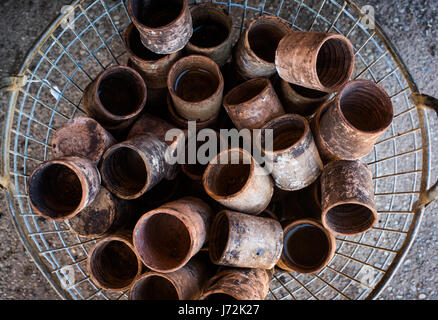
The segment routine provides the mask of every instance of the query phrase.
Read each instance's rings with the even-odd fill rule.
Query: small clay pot
[[[211,228],[209,243],[209,251],[212,262],[218,265],[234,267],[249,268],[271,269],[275,266],[281,254],[283,246],[283,234],[281,224],[273,219],[253,216],[227,210],[223,210],[217,214]]]
[[[322,222],[324,226],[336,234],[349,236],[360,234],[370,229],[376,224],[378,219],[374,197],[374,191],[371,172],[367,166],[359,161],[353,161],[341,160],[339,161],[334,161],[325,166],[321,178],[322,212]]]
[[[129,0],[127,8],[129,16],[140,33],[141,40],[144,46],[153,52],[159,54],[167,54],[176,52],[182,49],[186,45],[193,33],[192,22],[187,0]]]
[[[100,188],[101,180],[99,172],[94,164],[89,160],[85,158],[75,157],[64,157],[39,164],[29,178],[28,187],[28,193],[31,207],[34,211],[43,217],[52,220],[65,220],[73,217],[93,202],[99,192]]]
[[[292,31],[290,25],[278,17],[269,15],[262,15],[251,22],[248,27],[241,36],[234,53],[233,58],[233,64],[238,75],[245,80],[258,77],[270,77],[276,73],[275,60],[275,53],[278,45],[281,39]]]
[[[205,190],[209,196],[224,206],[228,208],[236,211],[255,215],[265,210],[271,201],[274,183],[269,175],[253,158],[246,150],[242,149],[234,148],[222,152],[211,161],[204,173],[203,180],[203,185]]]
[[[284,114],[285,113],[280,101],[269,79],[265,78],[255,78],[247,81],[231,90],[224,98],[223,104],[230,118],[238,130],[246,128],[249,129],[256,129],[261,127],[270,120]]]
[[[220,70],[218,66],[214,61],[207,57],[199,55],[190,55],[179,60],[174,64],[169,72],[167,81],[168,89],[172,99],[175,111],[178,115],[188,120],[206,121],[219,113],[222,103],[224,85],[224,81]]]
[[[282,38],[278,46],[275,57],[276,68],[279,75],[285,81],[307,88],[324,92],[334,92],[339,90],[350,78],[353,72],[354,66],[354,50],[352,45],[346,37],[338,34],[331,34],[320,32],[309,32],[295,31]]]
[[[180,116],[175,110],[175,108],[172,100],[170,94],[167,94],[167,101],[168,115],[171,122],[175,124],[178,128],[185,129],[189,128],[188,127],[188,122],[191,120],[188,120]],[[204,121],[196,121],[196,129],[199,130],[205,128],[211,128],[216,126],[219,118],[220,112],[215,114],[210,118]]]
[[[132,244],[131,234],[127,232],[112,235],[102,239],[95,244],[89,253],[87,264],[88,272],[93,282],[100,288],[111,291],[123,291],[129,289],[136,278],[141,274],[143,267],[142,263],[136,253]]]
[[[157,54],[144,47],[141,41],[139,32],[134,24],[130,24],[124,33],[123,38],[128,57],[130,62],[129,65],[137,71],[143,77],[148,89],[148,93],[150,89],[158,89],[167,88],[167,76],[171,67],[182,55],[182,51],[178,51],[170,54]],[[148,101],[149,103],[150,98],[148,94]]]
[[[278,188],[289,191],[294,191],[302,189],[310,185],[318,178],[321,173],[323,166],[308,123],[304,117],[294,114],[287,114],[276,118],[264,125],[256,137],[256,142],[261,149],[264,155],[265,163],[272,168],[271,174]],[[272,130],[273,145],[266,149],[265,140],[265,136],[268,130]]]
[[[334,255],[336,247],[336,242],[334,236],[317,221],[309,219],[301,219],[285,225],[284,230],[283,251],[277,265],[280,268],[287,271],[293,271],[301,273],[315,273],[322,270],[330,261]]]
[[[154,271],[165,273],[173,272],[183,267],[202,247],[206,241],[213,213],[208,205],[203,201],[197,198],[191,197],[186,197],[178,200],[167,203],[156,209],[146,213],[140,218],[135,227],[133,235],[135,247],[141,259],[145,265]]]
[[[165,159],[168,146],[155,135],[151,133],[146,133],[113,146],[107,150],[103,157],[100,170],[104,186],[119,198],[130,200],[138,198],[160,182],[163,178],[172,179],[175,165],[168,164]],[[167,176],[172,173],[172,176]]]
[[[322,143],[327,151],[333,157],[337,157],[346,160],[353,160],[360,159],[372,151],[375,143],[391,124],[393,119],[393,107],[391,99],[385,91],[380,86],[369,80],[354,80],[345,85],[334,99],[329,102],[326,110],[322,115],[319,121],[319,132]]]
[[[70,228],[78,235],[91,238],[98,237],[118,231],[124,228],[129,223],[131,215],[131,207],[128,202],[117,198],[113,195],[105,188],[101,187],[99,193],[91,204],[68,221]]]
[[[264,300],[269,292],[269,285],[271,278],[272,272],[268,270],[260,269],[228,268],[218,272],[210,281],[200,300]]]
[[[165,274],[151,271],[145,273],[138,278],[132,286],[129,296],[129,300],[197,300],[200,296],[209,277],[209,272],[206,264],[196,257],[191,259],[188,263],[177,271]]]
[[[140,74],[132,68],[125,66],[114,66],[107,69],[103,72],[92,82],[85,89],[82,100],[84,110],[88,115],[96,120],[107,130],[120,130],[126,128],[128,121],[136,118],[143,109],[146,103],[147,95],[146,85]]]
[[[232,34],[233,26],[231,17],[223,7],[219,5],[211,3],[201,3],[192,6],[190,9],[193,25],[193,34],[186,46],[185,49],[188,54],[198,54],[206,56],[210,58],[214,61],[221,67],[227,62],[231,55],[232,43]]]
[[[52,141],[53,154],[55,158],[60,158],[70,156],[74,156],[86,158],[97,165],[105,151],[110,147],[116,143],[116,141],[112,135],[101,126],[98,122],[91,118],[79,116],[69,120],[69,121],[55,131]]]
[[[328,100],[330,96],[328,93],[310,89],[289,83],[281,79],[280,82],[280,92],[279,96],[282,102],[283,106],[287,113],[298,114],[303,116],[308,117],[312,116],[319,108],[322,104]]]

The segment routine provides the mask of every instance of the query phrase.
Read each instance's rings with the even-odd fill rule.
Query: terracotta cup
[[[191,259],[188,263],[179,270],[169,273],[160,273],[152,271],[147,272],[137,278],[130,291],[129,298],[131,300],[197,300],[200,296],[209,277],[209,272],[205,263],[195,257]]]
[[[167,203],[154,210],[147,212],[140,218],[135,227],[133,235],[135,247],[140,257],[145,265],[154,271],[165,273],[173,272],[183,267],[202,247],[206,241],[213,213],[208,205],[203,201],[197,198],[191,197],[186,197],[178,200]]]
[[[260,269],[232,268],[228,268],[218,272],[210,281],[200,300],[264,300],[269,292],[269,285],[271,278],[272,272],[267,270]]]
[[[74,156],[86,158],[97,165],[101,158],[104,152],[116,142],[113,136],[101,126],[98,122],[91,118],[80,116],[71,119],[55,131],[52,140],[53,153],[55,158],[60,158],[70,156]]]
[[[126,227],[130,220],[132,214],[130,204],[126,201],[117,198],[113,195],[105,188],[101,187],[99,193],[93,202],[75,216],[69,219],[68,223],[71,229],[78,235],[86,237],[97,237],[116,232]]]
[[[247,81],[228,92],[224,98],[223,104],[230,118],[238,130],[246,128],[249,129],[256,129],[261,127],[270,120],[285,113],[280,101],[269,79],[265,78],[255,78]]]
[[[214,61],[207,57],[199,55],[190,55],[179,60],[174,64],[169,72],[167,82],[168,88],[176,113],[188,120],[206,121],[219,113],[222,102],[224,85],[224,81],[220,70],[218,66]]]
[[[328,100],[330,95],[328,93],[310,89],[300,86],[289,83],[281,79],[280,82],[280,92],[279,96],[285,109],[287,113],[298,114],[303,116],[308,117],[312,116],[318,109],[322,104]]]
[[[225,266],[247,268],[251,268],[270,269],[274,267],[279,259],[283,248],[283,235],[282,228],[279,222],[273,219],[253,216],[228,210],[224,210],[217,214],[211,228],[209,243],[209,251],[211,260],[216,264]]]
[[[240,212],[256,215],[266,209],[270,202],[273,194],[273,182],[271,178],[246,150],[235,148],[221,152],[212,160],[211,160],[204,173],[203,180],[203,185],[205,190],[209,196],[227,208]]]
[[[271,174],[278,188],[289,191],[294,191],[302,189],[310,185],[318,178],[321,173],[323,166],[307,120],[302,116],[294,114],[287,114],[276,118],[264,125],[256,137],[256,142],[261,149],[265,157],[265,161],[271,169]],[[265,135],[272,134],[274,144],[267,149],[265,143]]]
[[[89,253],[87,263],[88,272],[93,282],[100,288],[111,291],[123,291],[129,289],[134,281],[141,273],[143,268],[143,264],[136,253],[132,244],[131,234],[127,231],[109,236],[98,241],[93,247]]]
[[[136,70],[143,78],[148,88],[148,103],[150,99],[149,90],[152,89],[156,89],[167,88],[167,75],[171,67],[182,55],[182,51],[178,51],[170,54],[158,54],[151,51],[142,44],[139,31],[134,24],[130,24],[123,35],[124,44],[130,61],[130,66]]]
[[[108,130],[120,130],[129,125],[128,121],[136,118],[143,109],[146,103],[147,95],[147,91],[145,83],[140,74],[132,68],[125,66],[114,66],[107,69],[103,72],[92,82],[85,89],[82,100],[85,112],[91,117],[98,121],[102,126]]]
[[[155,135],[151,133],[146,133],[113,146],[107,150],[102,159],[100,170],[104,186],[119,198],[128,200],[137,199],[157,184],[164,178],[169,179],[173,178],[174,168],[175,164],[168,164],[166,160],[166,155],[167,145],[163,142]],[[172,173],[171,177],[167,176]]]
[[[363,157],[372,151],[375,143],[391,124],[393,119],[393,106],[390,98],[383,88],[371,81],[367,80],[354,80],[345,85],[334,99],[327,103],[326,111],[320,116],[319,123],[319,132],[321,143],[328,154],[332,157],[348,160],[355,160]]]
[[[376,224],[378,219],[374,197],[374,191],[371,172],[367,166],[359,161],[351,161],[342,160],[338,161],[334,161],[325,166],[321,178],[322,212],[322,224],[333,232],[340,235],[354,235],[362,233],[370,229]]]
[[[323,269],[330,261],[334,255],[336,247],[336,242],[334,237],[330,231],[325,228],[317,221],[310,219],[301,219],[288,223],[284,223],[284,236],[283,251],[277,265],[280,268],[287,271],[293,271],[301,273],[315,273]]]
[[[185,49],[188,54],[198,54],[206,56],[210,58],[214,61],[221,67],[227,62],[231,55],[232,43],[232,33],[233,29],[232,18],[222,6],[211,3],[202,3],[191,6],[190,10],[193,24],[193,34],[186,46]]]
[[[130,17],[140,33],[141,40],[144,46],[153,52],[159,54],[167,54],[176,52],[180,50],[186,45],[193,33],[192,22],[187,0],[129,0],[127,8]]]
[[[347,38],[338,34],[331,34],[319,32],[307,32],[295,31],[282,38],[278,46],[275,57],[276,68],[279,75],[285,81],[307,88],[324,92],[335,92],[345,84],[350,78],[353,72],[354,66],[354,53],[353,46]]]
[[[28,193],[31,207],[35,212],[48,219],[55,220],[63,220],[71,218],[75,216],[93,202],[100,190],[101,180],[99,172],[94,164],[88,159],[77,157],[65,157],[42,163],[34,170],[29,179],[28,188]]]
[[[278,17],[269,15],[263,15],[251,21],[251,22],[241,36],[234,53],[233,58],[234,67],[238,75],[245,80],[258,77],[270,77],[276,73],[275,60],[275,53],[278,45],[281,39],[292,31],[290,25]]]

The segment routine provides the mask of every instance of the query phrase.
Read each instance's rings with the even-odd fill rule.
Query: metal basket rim
[[[14,110],[18,96],[18,90],[12,90],[10,97],[4,127],[2,146],[2,155],[0,159],[2,184],[5,192],[14,226],[27,252],[31,257],[35,264],[59,296],[63,299],[69,299],[71,298],[50,273],[43,261],[36,251],[33,244],[29,241],[25,231],[18,221],[13,203],[11,199],[11,194],[14,194],[13,187],[10,179],[8,150],[11,140],[11,129],[13,125],[14,115]],[[425,207],[415,207],[413,211],[413,218],[405,240],[395,256],[389,267],[381,279],[365,299],[376,299],[383,291],[395,274],[406,256],[414,241],[419,230],[424,213]],[[421,182],[419,194],[420,196],[427,191],[427,187],[430,182],[431,154],[430,135],[430,131],[427,114],[422,108],[416,106],[417,111],[420,123],[422,142],[422,162]],[[396,45],[391,41],[379,23],[375,20],[375,29],[376,33],[384,43],[405,78],[412,93],[419,93],[417,85],[407,66],[403,60]],[[66,13],[61,13],[50,23],[28,51],[24,60],[17,74],[20,76],[32,60],[38,49],[44,44],[47,39],[61,23]],[[360,8],[351,0],[342,1],[347,4],[358,13],[361,14]],[[75,0],[70,5],[75,8],[86,0]],[[214,1],[224,5],[233,1],[223,2]]]

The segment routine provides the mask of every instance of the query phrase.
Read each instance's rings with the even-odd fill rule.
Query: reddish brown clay
[[[269,292],[269,285],[272,272],[268,270],[258,269],[232,268],[228,268],[218,272],[209,282],[207,288],[201,298],[201,300],[264,300]]]
[[[191,55],[178,60],[169,71],[167,83],[169,92],[171,96],[176,113],[188,120],[206,121],[219,113],[223,97],[224,81],[220,70],[218,66],[214,61],[207,57],[199,55]]]
[[[135,251],[132,242],[132,238],[130,232],[122,232],[102,239],[96,243],[89,253],[87,266],[90,277],[96,285],[103,289],[111,291],[123,291],[129,289],[136,278],[141,274],[143,267],[142,263]]]
[[[114,66],[107,69],[103,72],[92,82],[85,89],[82,100],[84,107],[84,111],[91,117],[98,121],[105,128],[109,130],[120,129],[120,126],[127,121],[137,117],[143,109],[146,103],[147,93],[145,82],[138,72],[131,68],[126,66]]]
[[[287,114],[276,118],[264,125],[256,137],[256,142],[261,149],[264,155],[265,161],[271,169],[271,174],[278,188],[289,191],[293,191],[302,189],[310,185],[318,178],[321,173],[323,166],[308,123],[304,117],[294,114]],[[268,130],[272,130],[273,140],[273,146],[269,146],[270,150],[266,149],[265,142],[265,135]]]
[[[144,274],[137,279],[131,288],[129,298],[131,300],[197,300],[200,296],[209,278],[209,272],[206,264],[201,260],[194,257],[184,266],[177,271],[165,274],[151,271]]]
[[[143,78],[147,86],[149,94],[149,89],[156,89],[167,88],[167,76],[171,67],[182,55],[182,51],[180,51],[166,55],[162,54],[157,54],[144,47],[141,42],[140,35],[134,24],[130,24],[126,30],[123,36],[125,47],[130,60],[130,64]]]
[[[321,142],[325,148],[332,156],[347,160],[354,160],[359,159],[371,152],[375,143],[391,124],[393,119],[393,106],[390,97],[380,86],[369,80],[354,80],[345,85],[334,99],[329,102],[326,110],[322,115],[320,119],[319,127]]]
[[[176,125],[178,127],[182,129],[187,129],[189,120],[186,119],[180,116],[175,110],[173,102],[171,98],[170,94],[167,94],[167,102],[168,114],[170,121]],[[196,129],[199,130],[205,128],[211,128],[216,126],[220,113],[221,112],[219,112],[215,114],[210,118],[204,121],[196,121]]]
[[[116,142],[113,136],[101,126],[98,122],[91,118],[80,116],[71,119],[61,127],[56,130],[52,140],[53,153],[55,158],[59,158],[69,156],[75,156],[87,158],[93,163],[98,164],[104,152]]]
[[[262,15],[251,22],[248,27],[241,36],[233,56],[233,63],[237,73],[240,77],[246,80],[258,77],[270,77],[276,73],[275,60],[275,53],[278,45],[281,39],[292,31],[290,25],[278,17],[269,15]]]
[[[339,161],[334,161],[325,166],[321,178],[322,210],[322,222],[324,226],[333,232],[340,235],[354,235],[362,233],[373,227],[377,222],[377,217],[376,206],[374,198],[374,191],[371,172],[367,166],[359,161],[351,161],[341,160]]]
[[[190,9],[193,25],[193,34],[190,40],[187,44],[185,48],[188,54],[198,54],[206,56],[210,58],[214,61],[221,67],[225,64],[230,57],[232,46],[232,28],[233,30],[232,20],[228,13],[222,6],[211,3],[201,3],[191,7]]]
[[[101,181],[99,172],[94,164],[88,159],[77,157],[65,157],[45,162],[36,167],[29,179],[28,190],[30,205],[35,212],[46,218],[53,220],[63,220],[71,218],[77,214],[93,202],[100,190]]]
[[[309,117],[315,113],[322,104],[328,100],[330,95],[327,93],[315,90],[310,89],[292,84],[280,79],[280,92],[279,96],[285,109],[287,113],[298,114],[307,117]]]
[[[131,207],[128,202],[117,198],[110,193],[106,188],[101,187],[99,193],[91,204],[72,218],[67,221],[71,229],[80,236],[89,237],[98,237],[118,231],[123,228],[129,223],[131,215]]]
[[[279,222],[273,219],[253,216],[227,210],[224,210],[217,214],[211,228],[209,243],[209,251],[211,260],[218,265],[234,267],[251,268],[270,269],[274,267],[279,259],[283,248],[283,235],[282,228]]]
[[[228,92],[224,99],[223,104],[230,118],[238,130],[240,130],[244,128],[253,129],[261,128],[268,121],[285,113],[280,101],[269,79],[265,78],[255,78],[247,81]]]
[[[145,213],[139,220],[134,229],[134,244],[137,251],[144,264],[152,270],[159,272],[168,273],[176,271],[185,265],[202,247],[207,238],[213,214],[209,206],[200,199],[192,197],[186,197],[175,201],[167,203],[156,209]]]
[[[266,209],[270,202],[273,194],[273,187],[274,183],[269,175],[253,158],[246,150],[236,148],[223,151],[219,154],[211,161],[204,173],[203,180],[204,189],[209,196],[227,208],[241,212],[255,215]]]
[[[334,255],[336,247],[336,242],[334,236],[318,222],[310,219],[301,219],[285,225],[284,230],[283,251],[277,266],[282,269],[288,271],[293,271],[301,273],[315,273],[323,269],[330,261]]]
[[[129,0],[127,9],[130,17],[140,33],[141,40],[144,46],[153,52],[159,54],[167,54],[179,51],[186,45],[193,33],[192,22],[187,0]]]
[[[275,61],[277,72],[282,79],[288,82],[311,89],[326,92],[335,92],[349,80],[353,72],[354,66],[354,53],[353,46],[347,38],[338,34],[331,34],[319,32],[307,32],[295,31],[290,33],[281,40],[276,51]]]
[[[146,133],[113,146],[107,150],[103,157],[100,170],[104,185],[114,194],[120,198],[129,200],[138,198],[157,184],[164,178],[173,179],[174,165],[168,164],[165,158],[167,145],[163,142],[155,135],[151,133]],[[171,177],[167,176],[172,173]]]

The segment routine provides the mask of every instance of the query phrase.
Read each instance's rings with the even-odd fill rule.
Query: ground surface
[[[361,5],[369,4],[375,7],[378,20],[398,47],[402,56],[423,92],[438,97],[438,51],[438,0],[421,1],[417,0],[391,0],[387,1],[363,0],[357,2]],[[0,77],[16,72],[26,53],[51,20],[59,14],[61,7],[70,1],[29,1],[1,0],[0,5]],[[404,263],[382,295],[380,299],[438,299],[438,254],[437,250],[438,236],[436,225],[438,218],[438,205],[434,204],[427,209],[420,232]],[[58,299],[57,295],[27,255],[14,229],[4,194],[0,192],[0,299]],[[434,139],[433,147],[438,153],[438,124],[435,116],[431,114]],[[8,100],[8,95],[0,92],[0,123],[4,118],[4,113]],[[436,180],[438,169],[433,169],[432,181]],[[436,159],[433,168],[438,168]]]

